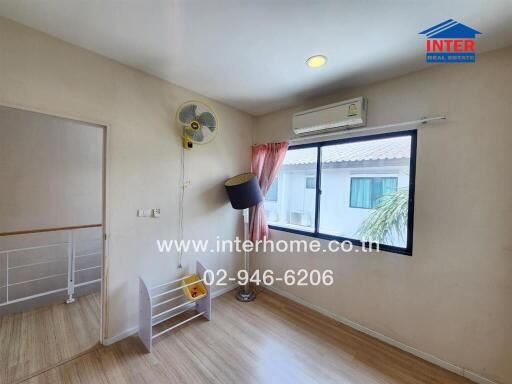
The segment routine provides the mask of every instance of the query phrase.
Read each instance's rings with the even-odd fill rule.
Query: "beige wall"
[[[0,181],[0,232],[9,232],[25,230],[96,224],[102,224],[103,160],[103,128],[71,120],[0,106]]]
[[[423,71],[368,86],[353,89],[294,108],[267,115],[257,119],[254,137],[256,143],[283,140],[291,136],[291,113],[304,108],[359,96],[369,97],[368,126],[418,119],[422,116],[446,115],[449,121],[431,125],[418,132],[418,144],[413,257],[389,253],[371,254],[260,254],[253,257],[253,265],[262,269],[273,268],[277,275],[290,268],[333,269],[336,278],[334,288],[278,286],[303,299],[415,348],[501,383],[512,383],[512,235],[512,171],[512,48],[479,55],[475,65],[463,64],[438,65]],[[275,240],[298,237],[284,232],[275,231],[271,233]]]
[[[109,124],[108,153],[108,195],[107,230],[109,234],[106,288],[108,297],[107,326],[107,338],[137,326],[138,276],[142,274],[155,281],[175,277],[182,273],[176,268],[178,256],[157,253],[156,239],[177,238],[178,223],[177,218],[181,140],[173,124],[176,108],[184,101],[203,97],[194,93],[5,19],[0,19],[0,104],[13,105],[94,122],[103,122]],[[185,196],[185,237],[193,237],[199,232],[214,240],[217,234],[229,239],[241,231],[240,214],[231,208],[224,195],[223,182],[226,178],[249,168],[249,151],[253,119],[248,115],[218,103],[211,102],[222,122],[218,136],[211,144],[195,148],[186,155],[187,178],[191,182]],[[213,269],[222,267],[232,271],[241,265],[241,258],[233,253],[203,256],[204,263]],[[161,208],[163,214],[157,219],[136,217],[136,208]],[[194,268],[195,255],[185,257],[185,268]]]

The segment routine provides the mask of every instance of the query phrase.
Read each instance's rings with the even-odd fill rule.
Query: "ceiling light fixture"
[[[321,55],[316,55],[307,59],[306,64],[311,68],[317,68],[321,67],[325,65],[327,61],[327,59],[325,56]]]

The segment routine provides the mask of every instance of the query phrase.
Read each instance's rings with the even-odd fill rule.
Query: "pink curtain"
[[[252,147],[252,156],[251,171],[258,177],[259,183],[263,196],[266,196],[267,192],[275,178],[287,152],[288,146],[288,142],[281,142],[279,143],[272,143],[255,146]],[[252,208],[251,207],[249,225],[249,239],[253,241],[261,240],[268,236],[268,228],[264,211],[263,202]]]

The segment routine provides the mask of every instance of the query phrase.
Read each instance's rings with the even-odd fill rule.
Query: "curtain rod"
[[[352,130],[348,130],[335,132],[330,132],[321,134],[299,137],[292,137],[289,141],[291,145],[304,141],[333,136],[340,136],[348,134],[381,129],[396,127],[407,126],[417,124],[426,124],[432,121],[447,120],[446,116],[438,116],[434,117],[426,118],[421,118],[417,120],[395,123],[386,124],[377,126],[369,127],[357,128]]]

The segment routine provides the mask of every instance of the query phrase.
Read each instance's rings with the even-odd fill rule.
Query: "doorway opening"
[[[105,161],[106,127],[88,123],[20,109],[0,106],[0,224],[0,352],[0,376],[7,379],[7,383],[16,382],[68,360],[96,346],[100,340],[105,231]]]

